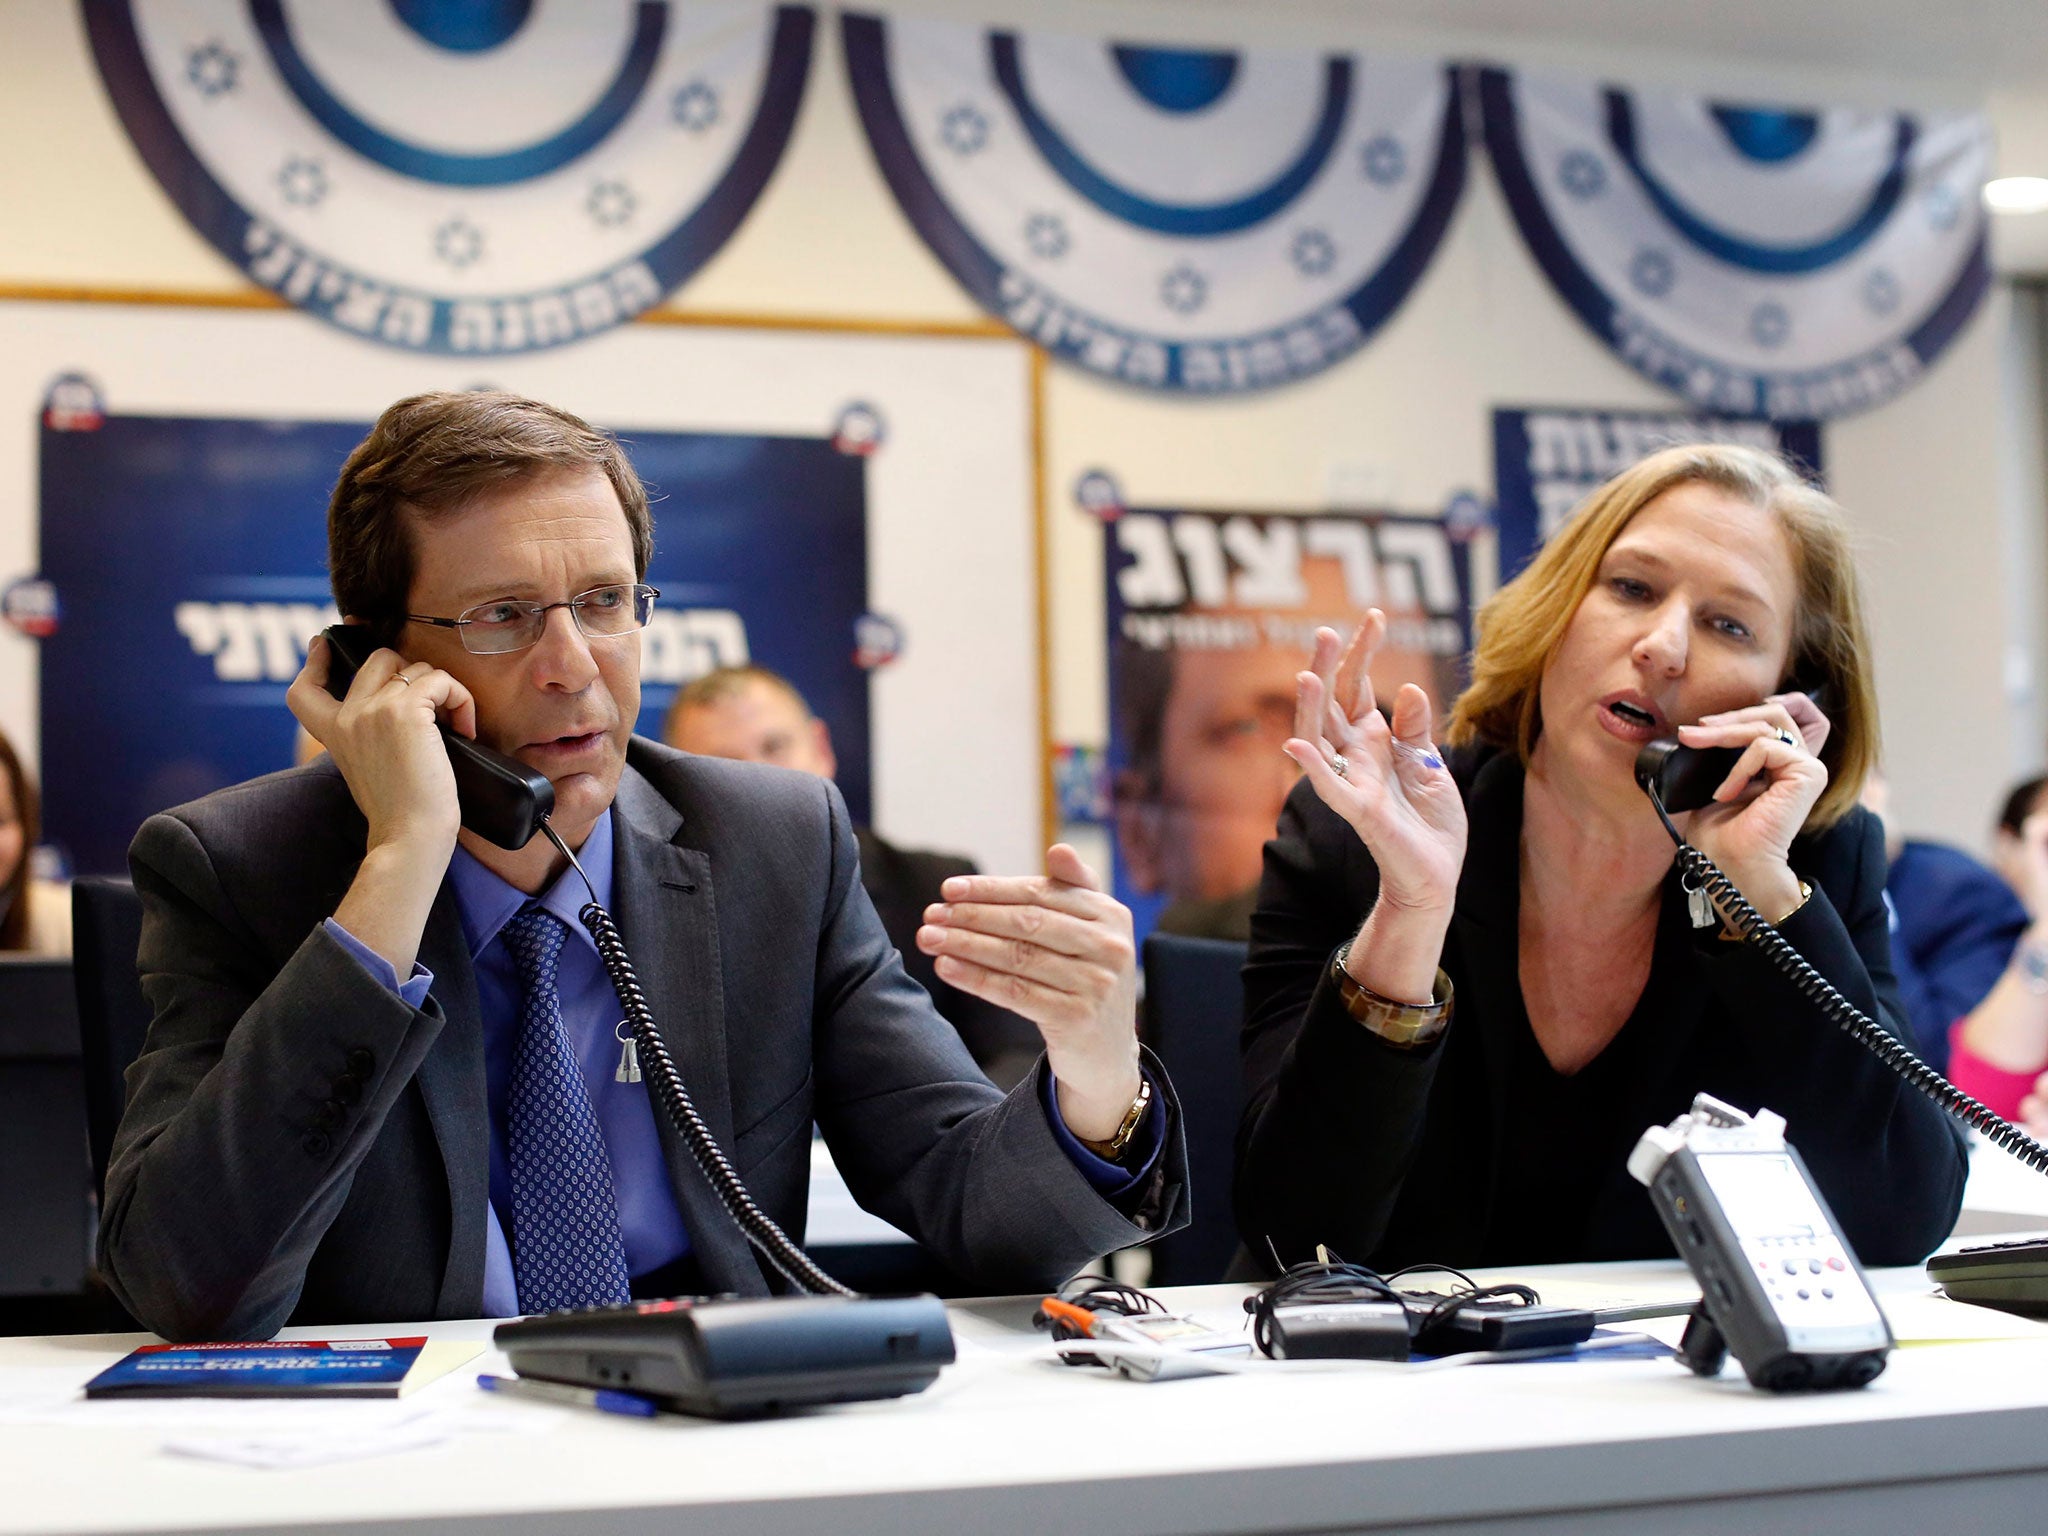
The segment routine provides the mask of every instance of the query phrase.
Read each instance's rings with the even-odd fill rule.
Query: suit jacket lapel
[[[443,880],[421,942],[418,961],[435,975],[432,992],[446,1018],[442,1030],[415,1075],[440,1152],[448,1184],[451,1238],[439,1296],[439,1316],[475,1316],[482,1301],[490,1169],[488,1102],[480,1007],[472,964],[451,881]]]
[[[715,901],[709,857],[700,850],[682,846],[683,816],[630,766],[624,772],[614,807],[614,916],[663,1039],[676,1062],[691,1097],[717,1144],[731,1155],[733,1128]],[[657,1103],[654,1109],[667,1163],[697,1263],[711,1289],[762,1295],[767,1287],[746,1240]]]

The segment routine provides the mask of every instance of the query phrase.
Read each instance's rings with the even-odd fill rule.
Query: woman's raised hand
[[[1334,629],[1318,629],[1311,667],[1297,675],[1295,734],[1282,748],[1306,772],[1317,795],[1355,830],[1379,867],[1380,905],[1446,916],[1452,906],[1465,849],[1467,826],[1461,794],[1431,739],[1432,714],[1427,694],[1414,684],[1403,685],[1394,704],[1392,727],[1377,707],[1370,675],[1371,662],[1386,634],[1385,614],[1373,608],[1346,645]]]

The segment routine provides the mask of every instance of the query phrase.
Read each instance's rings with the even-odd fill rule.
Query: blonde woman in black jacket
[[[1696,1091],[1779,1112],[1862,1259],[1874,1265],[1918,1260],[1948,1235],[1959,1209],[1966,1165],[1959,1131],[1796,993],[1753,946],[1692,922],[1667,833],[1632,776],[1637,749],[1660,736],[1744,753],[1711,805],[1678,819],[1684,832],[1848,999],[1905,1038],[1888,950],[1881,829],[1856,798],[1877,751],[1875,701],[1852,555],[1842,510],[1772,456],[1739,447],[1691,447],[1655,454],[1609,482],[1481,613],[1473,684],[1454,706],[1440,752],[1426,695],[1407,686],[1383,719],[1368,677],[1385,622],[1375,613],[1347,644],[1327,630],[1298,686],[1296,736],[1285,748],[1304,770],[1268,852],[1245,977],[1247,1108],[1240,1130],[1235,1201],[1242,1235],[1260,1260],[1297,1261],[1322,1242],[1354,1262],[1480,1265],[1647,1257],[1671,1252],[1646,1196],[1624,1171],[1627,1151],[1644,1128],[1685,1111]]]

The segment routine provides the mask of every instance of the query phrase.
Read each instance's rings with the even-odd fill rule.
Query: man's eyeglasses
[[[582,634],[593,639],[615,638],[640,630],[648,624],[659,590],[641,583],[596,587],[563,601],[548,604],[522,600],[501,600],[469,607],[453,618],[408,614],[408,621],[456,630],[466,650],[474,654],[500,654],[529,648],[543,637],[548,611],[567,607]]]

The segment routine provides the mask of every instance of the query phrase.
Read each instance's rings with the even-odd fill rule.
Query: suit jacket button
[[[333,1098],[343,1105],[351,1106],[359,1102],[363,1085],[361,1080],[352,1074],[344,1074],[335,1080],[333,1087]]]
[[[331,1140],[323,1131],[315,1130],[307,1134],[302,1141],[302,1147],[311,1156],[317,1158],[325,1158],[331,1149]]]
[[[349,1073],[362,1080],[366,1080],[373,1074],[375,1067],[375,1056],[369,1049],[362,1047],[350,1049],[345,1058],[345,1064]]]
[[[312,1123],[317,1131],[330,1131],[338,1127],[346,1117],[346,1109],[338,1100],[331,1098],[319,1106],[313,1117]]]

